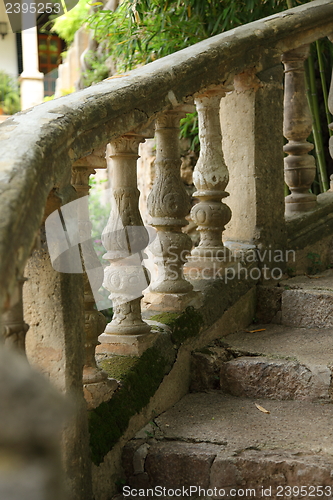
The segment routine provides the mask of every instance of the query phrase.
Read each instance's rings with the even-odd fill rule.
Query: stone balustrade
[[[213,265],[228,269],[230,252],[238,245],[253,246],[259,252],[272,248],[286,248],[289,220],[313,221],[314,214],[323,214],[322,198],[309,193],[315,170],[313,157],[307,153],[313,148],[307,141],[311,126],[305,95],[303,62],[307,58],[310,43],[333,32],[333,1],[317,0],[310,3],[219,35],[115,79],[111,78],[84,90],[43,104],[7,119],[0,127],[2,153],[0,163],[0,304],[3,313],[2,328],[5,344],[23,351],[28,328],[27,353],[30,363],[46,373],[61,391],[72,394],[79,408],[85,407],[82,384],[106,386],[100,401],[111,388],[105,374],[95,363],[95,349],[100,341],[99,352],[140,355],[158,335],[142,312],[142,303],[147,311],[180,311],[189,305],[199,305],[201,294],[194,289],[190,271],[197,268],[202,279],[214,279]],[[94,291],[104,281],[91,246],[88,207],[89,177],[96,168],[104,168],[104,151],[109,142],[111,146],[112,180],[111,213],[102,238],[106,252],[104,282],[114,306],[114,318],[105,328],[103,316],[94,307]],[[191,210],[191,216],[198,226],[200,241],[198,247],[192,248],[190,238],[182,231],[190,211],[190,202],[180,178],[179,121],[193,101],[198,109],[201,152],[194,173],[197,203]],[[136,166],[139,145],[145,138],[144,128],[155,122],[156,149],[155,180],[147,203],[153,235],[144,228],[139,209]],[[48,254],[45,237],[45,224],[50,213],[55,213],[63,230],[57,249],[63,245],[64,261],[70,264],[66,274]],[[73,476],[73,492],[87,487],[87,459],[78,465],[82,473]],[[63,208],[79,199],[82,203],[76,216],[78,240],[71,237],[71,208]],[[149,239],[155,273],[150,281],[144,262]],[[285,161],[285,178],[291,192],[286,201],[286,217],[283,208],[283,149],[287,154]],[[66,456],[69,470],[75,453],[86,457],[83,443]],[[86,423],[82,416],[75,422],[77,432],[87,435]],[[202,275],[204,258],[209,260],[209,271]],[[325,193],[325,211],[332,201]],[[283,104],[282,61],[285,72]],[[287,143],[283,148],[282,125]]]

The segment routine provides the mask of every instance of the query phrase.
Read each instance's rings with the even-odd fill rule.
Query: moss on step
[[[94,464],[99,465],[107,454],[117,442],[126,430],[131,417],[142,410],[147,404],[158,388],[165,374],[170,368],[170,361],[162,355],[160,349],[152,346],[138,358],[123,356],[116,356],[108,360],[104,360],[101,364],[114,378],[121,378],[121,386],[110,401],[102,404],[89,413],[89,422],[91,457]]]
[[[128,356],[114,355],[99,362],[99,366],[107,373],[110,378],[114,378],[119,381],[124,379],[129,371],[134,368],[139,358],[135,356]]]
[[[188,306],[184,312],[179,314],[173,313],[164,313],[153,316],[151,319],[167,325],[171,330],[171,338],[174,344],[178,346],[188,338],[195,337],[199,334],[200,330],[204,323],[202,314],[191,306]]]
[[[101,361],[99,365],[107,372],[109,376],[121,381],[121,386],[109,402],[103,403],[89,413],[89,423],[91,456],[93,463],[99,465],[107,454],[117,442],[127,429],[130,418],[141,411],[149,402],[150,398],[155,394],[164,377],[172,368],[176,355],[174,347],[178,347],[185,339],[198,335],[203,324],[202,315],[192,307],[188,307],[183,313],[166,313],[155,315],[152,319],[169,326],[171,333],[162,335],[155,345],[144,352],[141,357],[115,355]]]

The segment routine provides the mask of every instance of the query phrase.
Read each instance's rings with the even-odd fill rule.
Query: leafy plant
[[[0,106],[5,114],[10,115],[14,114],[20,110],[20,95],[18,85],[15,79],[14,79],[4,71],[0,71]]]
[[[199,138],[198,133],[199,133],[198,124],[198,118],[197,111],[193,113],[188,113],[184,118],[180,120],[180,138],[186,138],[190,140],[190,150],[198,153],[200,148]]]
[[[91,50],[86,56],[87,61],[91,67],[91,69],[87,71],[83,74],[83,83],[85,87],[87,87],[104,79],[109,76],[109,70],[105,63],[107,56],[105,55],[100,57]]]
[[[88,21],[90,26],[94,30],[97,41],[107,41],[107,50],[117,63],[118,71],[125,71],[141,64],[145,64],[161,57],[182,49],[199,41],[234,27],[277,12],[287,8],[286,0],[196,0],[124,0],[114,12],[102,9],[94,13]]]
[[[56,32],[61,38],[65,40],[68,46],[74,39],[74,36],[76,32],[87,20],[90,7],[88,0],[79,0],[75,7],[69,11],[65,14],[55,19],[52,29],[52,31]]]

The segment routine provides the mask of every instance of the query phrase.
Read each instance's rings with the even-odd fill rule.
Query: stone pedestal
[[[96,349],[96,353],[101,354],[114,354],[136,356],[140,356],[147,348],[151,347],[159,333],[151,331],[149,333],[125,335],[104,333],[100,335],[98,339],[100,343]]]

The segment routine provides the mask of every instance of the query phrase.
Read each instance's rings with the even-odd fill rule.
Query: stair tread
[[[242,331],[226,336],[223,340],[228,347],[249,353],[270,357],[281,357],[296,360],[300,363],[309,366],[314,366],[323,365],[328,366],[333,365],[333,328],[300,328],[274,324],[269,324],[261,325],[255,324]]]
[[[306,454],[321,453],[333,455],[333,429],[331,424],[333,417],[333,404],[313,403],[305,401],[291,401],[257,400],[230,396],[217,391],[207,393],[194,393],[186,395],[173,407],[165,412],[155,419],[158,429],[157,436],[159,440],[220,444],[227,453],[234,453],[247,449],[270,450],[286,450]],[[147,437],[147,433],[156,430],[156,426],[144,427],[136,437]],[[269,414],[264,413],[257,409],[255,402],[268,410]]]
[[[333,269],[328,269],[316,275],[306,275],[296,276],[280,282],[280,286],[285,287],[292,289],[300,289],[308,291],[316,291],[320,290],[333,292]]]

